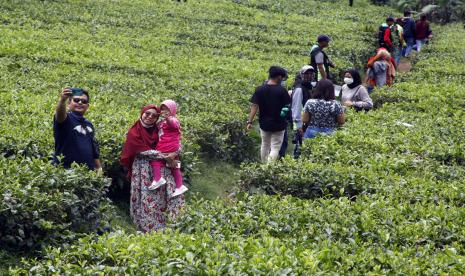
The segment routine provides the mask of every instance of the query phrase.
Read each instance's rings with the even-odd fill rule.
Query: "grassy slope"
[[[206,1],[192,2],[184,6],[168,1],[119,1],[117,5],[106,1],[96,2],[67,1],[61,2],[5,2],[1,16],[4,23],[0,28],[2,39],[0,46],[0,92],[6,104],[1,107],[1,127],[7,138],[1,140],[3,146],[17,146],[21,150],[34,143],[41,153],[49,153],[52,147],[50,120],[58,89],[66,85],[87,86],[94,92],[93,107],[88,117],[98,123],[107,156],[113,157],[114,143],[122,141],[127,128],[137,115],[137,108],[149,101],[172,97],[180,101],[187,126],[197,127],[196,117],[210,116],[213,112],[226,117],[230,113],[243,114],[252,87],[262,80],[269,65],[279,63],[294,71],[307,61],[306,53],[309,41],[320,32],[327,32],[335,38],[334,47],[329,51],[341,68],[348,67],[352,59],[367,49],[365,27],[376,25],[385,15],[383,9],[372,9],[367,13],[364,5],[349,11],[339,3],[335,4],[308,1],[315,9],[301,9],[302,1],[243,1],[240,5],[231,1]],[[194,181],[193,191],[198,191],[209,197],[226,194],[227,187],[216,185],[233,167],[207,163],[215,169],[214,177],[197,176]],[[219,95],[221,102],[227,102],[228,109],[212,107],[208,102],[212,94]],[[44,131],[17,136],[26,129],[43,129]],[[30,103],[34,103],[35,108],[31,110]],[[323,17],[327,24],[321,24]],[[369,17],[369,12],[377,15]],[[225,182],[232,182],[234,177]]]
[[[309,9],[302,9],[302,1],[193,1],[183,5],[170,0],[158,1],[90,1],[84,3],[70,0],[53,2],[21,1],[8,1],[3,4],[0,49],[0,94],[5,105],[1,107],[0,129],[4,134],[0,141],[1,148],[17,152],[25,149],[32,155],[46,156],[51,153],[53,147],[50,121],[60,88],[68,85],[89,87],[92,93],[93,103],[88,117],[95,123],[102,146],[103,158],[109,165],[115,162],[126,131],[137,116],[140,106],[153,101],[157,102],[169,97],[180,103],[180,113],[188,143],[210,143],[204,137],[212,127],[234,121],[243,122],[246,116],[247,102],[254,87],[266,77],[266,69],[273,64],[280,64],[295,72],[308,61],[307,54],[310,42],[320,33],[325,32],[334,38],[333,47],[329,51],[341,70],[359,62],[372,48],[373,37],[365,32],[365,28],[376,26],[389,12],[381,8],[356,7],[350,10],[338,3],[334,4],[318,1],[307,1]],[[39,129],[44,130],[33,134],[26,129]],[[220,139],[213,142],[222,145]]]

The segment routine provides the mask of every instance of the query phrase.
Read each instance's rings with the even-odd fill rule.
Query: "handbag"
[[[357,112],[363,111],[363,109],[366,113],[367,112],[371,109],[359,107],[353,106],[353,107],[356,111]],[[356,100],[356,96],[358,96],[359,91],[362,85],[359,85],[358,89],[356,91],[352,97],[351,100],[353,103],[355,98]]]

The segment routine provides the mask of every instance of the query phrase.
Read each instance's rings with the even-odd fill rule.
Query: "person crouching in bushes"
[[[389,52],[384,48],[379,48],[376,55],[370,58],[367,65],[368,68],[367,73],[366,82],[368,85],[368,92],[370,92],[376,87],[382,87],[386,85],[391,86],[393,83],[396,75],[395,62],[392,58]]]
[[[304,108],[304,113],[302,119],[303,124],[306,129],[304,136],[304,139],[314,138],[319,134],[331,134],[338,126],[342,126],[345,122],[344,109],[342,105],[336,100],[333,82],[329,80],[322,80],[317,83],[313,99],[308,100]]]
[[[357,111],[365,110],[366,111],[370,110],[373,106],[373,102],[368,93],[366,88],[362,84],[361,76],[357,70],[353,69],[350,69],[345,72],[344,83],[341,90],[342,95],[341,100],[344,106],[353,108]]]
[[[175,102],[171,100],[167,100],[162,103],[160,108],[161,112],[160,118],[157,124],[158,130],[159,141],[154,149],[164,154],[171,154],[179,151],[181,147],[181,129],[180,124],[176,116],[177,107]],[[161,168],[167,165],[164,160],[153,160],[151,163],[153,170],[153,180],[152,185],[147,188],[150,190],[154,190],[166,184],[166,180],[161,175]],[[180,195],[186,192],[189,189],[183,185],[183,178],[180,167],[180,162],[176,162],[173,164],[168,164],[170,168],[173,177],[176,184],[176,188],[172,196],[173,197]]]

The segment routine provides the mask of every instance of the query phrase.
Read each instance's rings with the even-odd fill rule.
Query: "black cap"
[[[386,22],[394,22],[395,20],[392,16],[388,16],[390,17],[387,17]]]
[[[329,36],[322,34],[323,35],[319,35],[317,39],[317,42],[330,42],[330,40],[331,40]]]

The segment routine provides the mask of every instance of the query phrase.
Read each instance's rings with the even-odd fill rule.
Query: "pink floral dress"
[[[167,218],[175,219],[185,204],[185,200],[183,194],[174,198],[169,198],[176,186],[170,170],[166,168],[162,168],[162,176],[167,180],[167,184],[153,191],[146,189],[150,185],[153,179],[152,172],[152,168],[149,161],[160,158],[160,153],[153,150],[140,153],[134,161],[132,169],[131,186],[130,211],[130,215],[133,221],[137,226],[138,230],[145,232],[155,231],[165,227]]]

